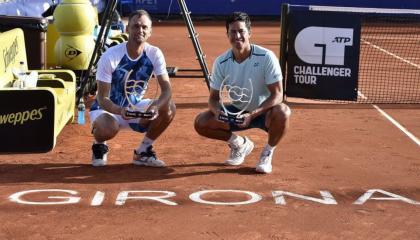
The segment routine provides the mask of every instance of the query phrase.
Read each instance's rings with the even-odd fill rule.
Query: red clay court
[[[173,98],[177,106],[177,115],[169,128],[154,145],[159,157],[166,161],[168,167],[163,169],[137,167],[131,164],[132,151],[143,136],[129,132],[120,132],[115,139],[110,141],[109,165],[103,168],[94,168],[90,166],[92,140],[89,124],[82,125],[72,124],[66,126],[59,136],[54,150],[46,154],[0,155],[0,239],[134,239],[325,239],[420,239],[420,144],[414,140],[420,138],[420,108],[419,104],[381,105],[377,106],[412,134],[412,139],[371,104],[316,104],[290,98],[288,102],[292,110],[289,131],[276,150],[273,160],[273,173],[269,175],[255,174],[254,169],[260,152],[266,141],[266,134],[258,129],[243,132],[256,143],[256,148],[241,167],[230,167],[222,165],[229,151],[225,144],[200,137],[193,129],[194,116],[206,108],[208,92],[203,78],[172,78]],[[155,23],[151,43],[161,48],[165,55],[168,66],[177,66],[183,69],[200,69],[184,23]],[[215,58],[229,47],[223,22],[211,23],[195,23],[202,49],[207,56],[206,60],[210,68]],[[279,22],[254,22],[251,40],[279,54]],[[42,205],[49,202],[61,204]],[[413,61],[420,64],[419,59]]]

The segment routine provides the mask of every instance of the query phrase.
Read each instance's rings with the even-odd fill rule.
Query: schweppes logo
[[[67,47],[65,51],[65,56],[69,58],[71,60],[73,59],[82,53],[81,51],[69,45],[67,45]]]
[[[12,113],[9,113],[0,115],[0,125],[4,125],[9,124],[15,125],[17,124],[22,125],[28,121],[34,121],[39,120],[43,118],[43,114],[42,111],[47,109],[47,107],[43,107],[41,108],[24,111]]]

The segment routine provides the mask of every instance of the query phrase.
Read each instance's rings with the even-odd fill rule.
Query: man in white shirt
[[[169,125],[175,116],[175,106],[171,99],[172,91],[164,57],[160,49],[147,43],[152,31],[152,23],[150,15],[144,10],[138,10],[130,14],[127,27],[129,35],[128,41],[108,49],[101,57],[98,63],[96,77],[98,88],[96,99],[90,110],[90,119],[92,123],[92,131],[94,138],[92,162],[92,166],[104,166],[107,162],[108,147],[106,141],[112,139],[122,128],[130,128],[135,131],[145,133],[144,139],[134,151],[133,162],[136,165],[156,167],[164,167],[165,163],[157,158],[151,146],[154,142]],[[160,96],[156,99],[142,99],[138,107],[146,106],[153,102],[149,110],[153,109],[156,115],[151,119],[127,117],[128,105],[124,89],[125,79],[137,80],[148,80],[152,75],[156,76],[160,90]]]
[[[251,31],[251,24],[248,14],[241,12],[234,12],[226,21],[227,36],[232,47],[216,59],[213,67],[208,110],[199,114],[195,121],[195,129],[202,136],[227,142],[231,150],[230,155],[225,163],[229,165],[239,165],[243,163],[246,156],[250,154],[255,144],[247,137],[238,136],[233,132],[254,128],[259,128],[268,132],[268,141],[260,155],[260,159],[256,167],[256,171],[262,173],[272,173],[272,158],[274,149],[282,138],[288,126],[289,117],[291,113],[290,108],[282,102],[283,95],[281,70],[277,58],[273,52],[260,46],[250,43]],[[230,112],[239,112],[243,107],[245,111],[241,116],[244,122],[224,121],[218,116],[226,116],[220,101],[220,91],[222,84],[226,83],[235,89],[243,89],[241,93],[252,93],[249,103],[235,102],[231,105],[226,107]]]

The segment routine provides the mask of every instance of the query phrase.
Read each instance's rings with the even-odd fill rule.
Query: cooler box
[[[0,15],[0,32],[4,32],[16,28],[20,28],[24,30],[25,45],[28,62],[28,69],[46,69],[47,64],[46,57],[46,35],[48,24],[48,20],[45,18],[30,17],[22,16],[6,16]]]

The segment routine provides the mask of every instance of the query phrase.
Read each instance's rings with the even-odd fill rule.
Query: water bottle
[[[85,106],[83,98],[81,98],[78,105],[78,118],[77,123],[80,124],[85,124]]]
[[[22,75],[26,75],[26,69],[24,61],[20,61],[19,66],[20,74]]]
[[[26,69],[25,65],[23,61],[20,61],[19,70],[18,68],[17,75],[17,80],[13,83],[13,87],[22,88],[20,89],[24,88],[24,84],[26,76]]]

